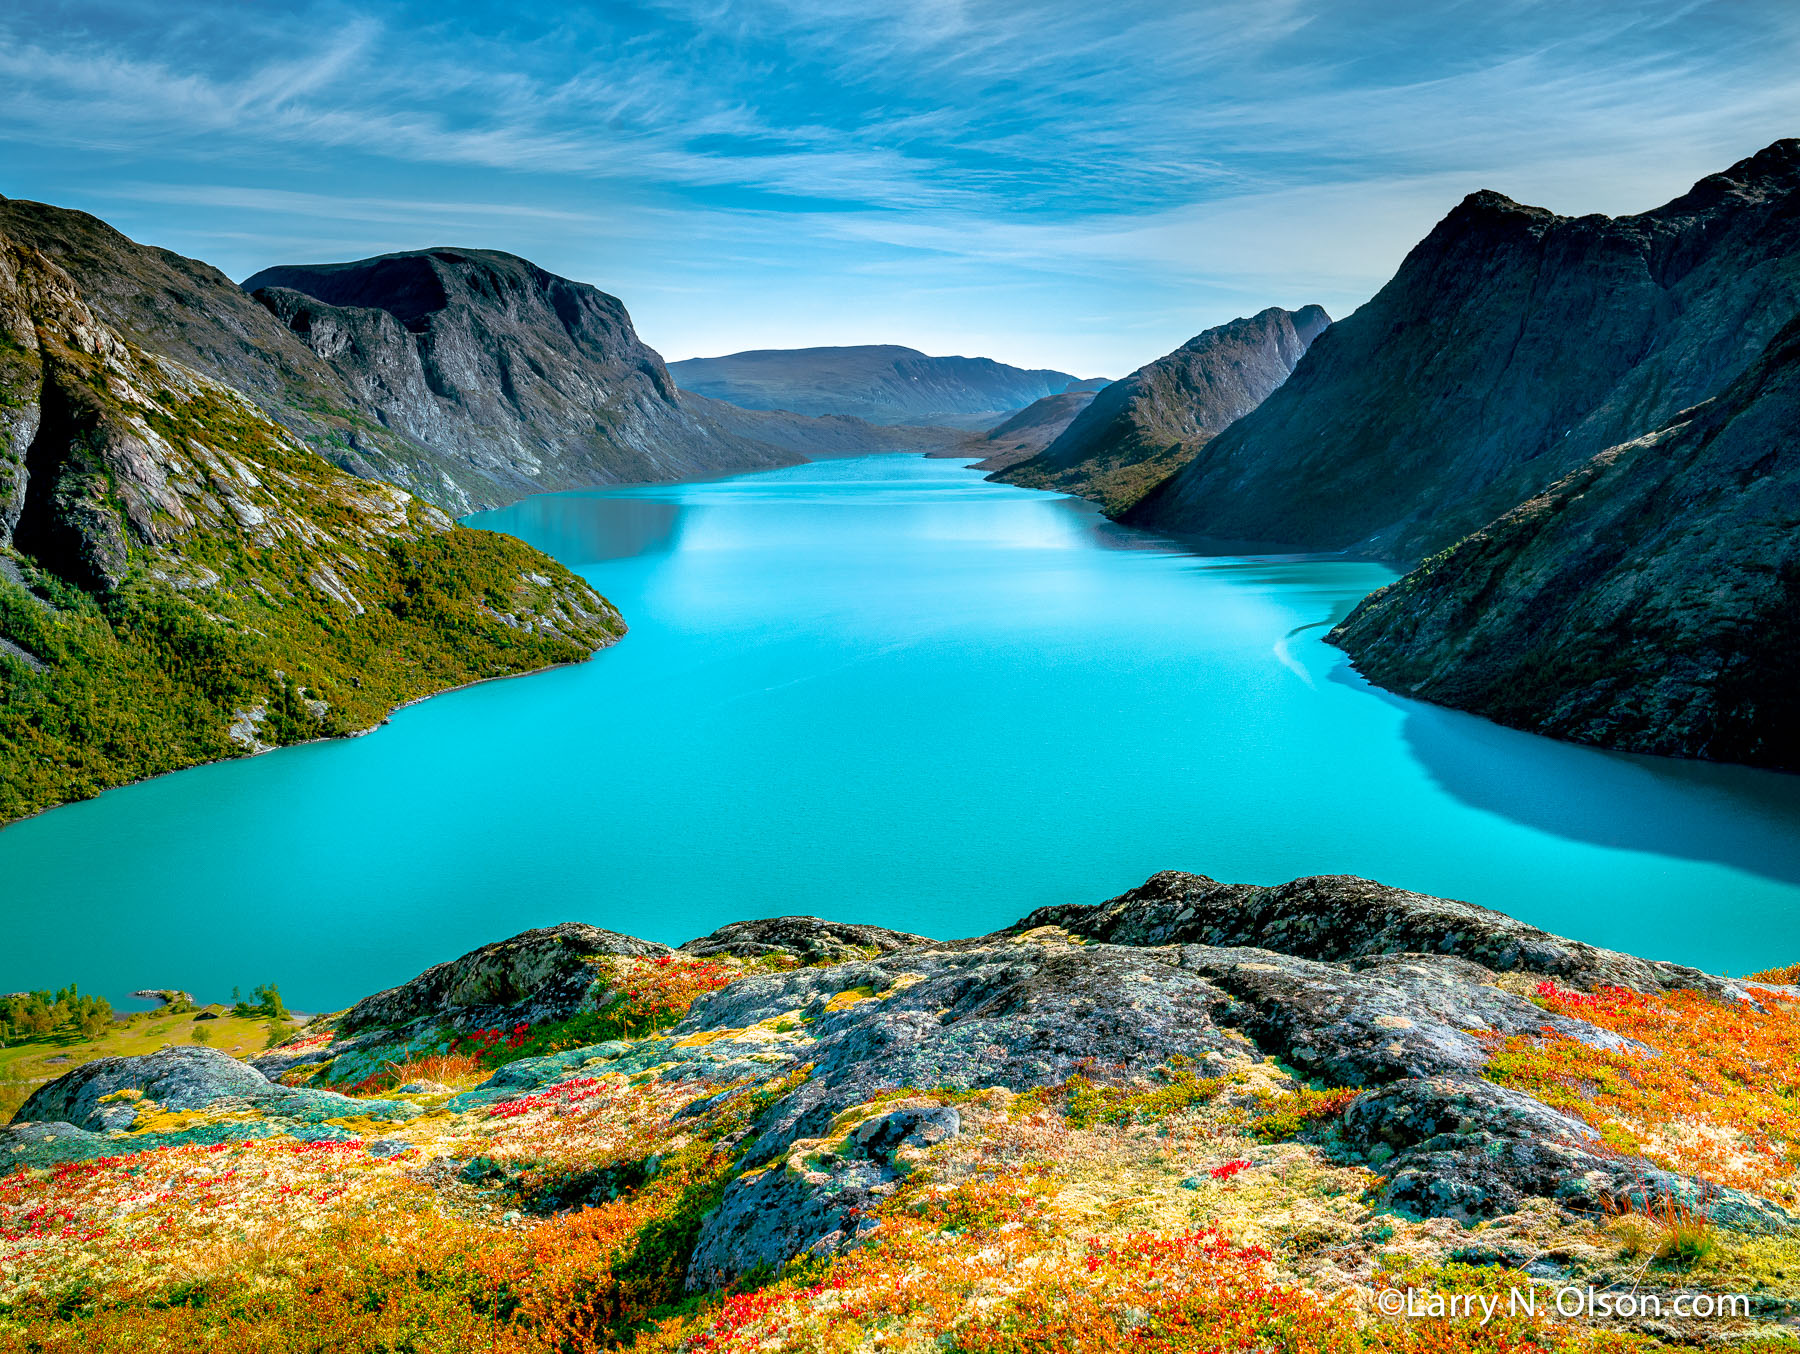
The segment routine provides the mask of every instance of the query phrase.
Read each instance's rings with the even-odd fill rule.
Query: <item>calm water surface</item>
[[[613,598],[633,630],[590,664],[456,692],[402,712],[376,735],[182,772],[0,831],[0,990],[70,981],[113,995],[144,985],[181,985],[209,998],[271,979],[301,1008],[335,1007],[487,940],[569,918],[675,943],[737,918],[807,912],[950,937],[983,932],[1047,903],[1100,901],[1167,867],[1256,882],[1338,871],[1479,902],[1592,942],[1734,971],[1800,959],[1800,778],[1644,759],[1558,745],[1372,690],[1321,639],[1326,626],[1390,574],[1370,564],[1201,559],[1111,525],[1080,502],[991,484],[952,461],[880,455],[697,484],[543,496],[475,520],[548,549]]]

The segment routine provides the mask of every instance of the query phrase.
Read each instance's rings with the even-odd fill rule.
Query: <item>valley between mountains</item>
[[[1339,873],[1255,886],[1166,869],[1110,901],[1052,902],[989,934],[954,940],[809,915],[737,920],[677,947],[572,920],[454,953],[455,876],[409,924],[446,958],[335,1013],[294,1017],[273,981],[227,1005],[157,988],[158,1009],[121,1016],[70,986],[0,999],[0,1351],[830,1351],[1506,1351],[1793,1350],[1800,1309],[1800,965],[1775,952],[1742,978],[1580,942],[1477,905]],[[966,458],[1012,488],[1093,500],[1106,544],[1239,557],[1269,615],[1271,554],[1382,562],[1400,570],[1329,632],[1362,674],[1389,690],[1572,743],[1786,772],[1800,771],[1800,140],[1782,140],[1639,216],[1569,218],[1483,191],[1454,206],[1369,303],[1336,320],[1302,298],[1215,326],[1117,380],[883,345],[749,352],[664,364],[616,297],[501,251],[445,246],[229,277],[57,206],[0,199],[0,823],[170,771],[376,729],[397,706],[457,687],[581,662],[624,639],[634,619],[544,550],[457,519],[549,492],[710,479],[877,451]],[[1097,707],[1045,732],[1030,681],[978,690],[914,683],[888,699],[1000,710],[1030,737],[1109,740],[1121,718],[1180,729],[1181,711]],[[1283,648],[1261,638],[1210,737],[1260,748],[1258,683],[1328,686]],[[1030,804],[956,802],[954,745],[906,811],[956,816],[990,845]],[[598,851],[570,904],[656,909],[735,887],[699,850],[678,857],[684,899],[615,900]],[[1507,1297],[1499,1319],[1469,1302],[1431,1321],[1396,1320],[1393,1293]],[[904,537],[910,566],[971,530],[956,503]],[[159,922],[189,934],[264,901],[249,890]],[[778,799],[785,725],[741,755]],[[630,503],[645,537],[676,534],[671,503]],[[874,774],[806,725],[842,766],[846,801]],[[707,606],[733,607],[731,566],[708,576]],[[783,889],[795,886],[777,839],[758,860]],[[185,819],[183,849],[209,851],[205,824]],[[861,613],[834,597],[822,610],[847,630]],[[1068,583],[1051,564],[1014,595]],[[1348,778],[1333,812],[1373,795]],[[604,742],[584,772],[618,775]],[[834,650],[840,669],[889,649]],[[844,871],[843,913],[868,884]],[[1046,643],[1034,678],[1069,656]]]
[[[1560,738],[1637,751],[1800,769],[1793,617],[1800,608],[1791,325],[1800,305],[1800,142],[1784,140],[1639,217],[1569,219],[1480,192],[1453,209],[1373,300],[1336,324],[1317,306],[1231,321],[1113,383],[885,346],[747,353],[664,366],[615,297],[492,250],[438,248],[341,264],[269,267],[239,286],[202,263],[136,244],[83,213],[0,199],[0,820],[194,763],[371,727],[393,706],[455,685],[577,660],[619,637],[626,619],[541,553],[453,526],[450,515],[548,490],[741,471],[875,449],[970,456],[1014,484],[1083,494],[1123,521],[1222,551],[1326,551],[1382,559],[1414,570],[1332,633],[1364,674],[1397,690]]]

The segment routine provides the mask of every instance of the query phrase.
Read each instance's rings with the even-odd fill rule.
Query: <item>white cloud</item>
[[[1336,311],[1371,293],[1416,238],[1467,190],[1487,186],[1564,211],[1642,210],[1800,123],[1800,14],[1777,3],[1569,4],[1498,0],[1413,8],[1336,0],[1124,0],[1104,8],[1085,0],[658,0],[655,26],[628,32],[612,9],[569,10],[527,39],[460,26],[451,15],[384,22],[324,0],[289,11],[212,4],[174,30],[150,0],[89,0],[108,7],[83,27],[66,4],[0,21],[0,141],[97,169],[81,184],[87,196],[141,206],[133,219],[176,224],[178,248],[265,234],[271,246],[393,248],[440,242],[447,232],[589,265],[610,290],[642,278],[654,299],[704,278],[718,305],[750,308],[718,324],[778,324],[782,298],[812,284],[888,323],[900,303],[982,306],[981,326],[1012,324],[1019,344],[1055,344],[1046,326],[1060,295],[1116,334],[1114,367],[1209,308],[1322,299]]]

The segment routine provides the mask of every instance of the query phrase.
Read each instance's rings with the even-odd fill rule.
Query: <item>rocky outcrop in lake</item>
[[[998,469],[990,478],[1029,487],[1073,493],[1095,500],[1111,515],[1126,511],[1155,486],[1185,465],[1212,439],[1260,405],[1284,381],[1331,320],[1320,306],[1308,306],[1294,313],[1274,307],[1205,331],[1176,350],[1101,390],[1041,452],[1017,464]]]
[[[1716,395],[1746,370],[1800,307],[1800,140],[1788,139],[1703,180],[1676,200],[1640,215],[1565,217],[1485,191],[1469,195],[1411,252],[1391,281],[1369,302],[1322,334],[1283,386],[1131,510],[1133,524],[1196,537],[1352,553],[1410,563],[1444,549],[1574,471],[1602,450],[1649,434],[1682,411]]]
[[[1800,319],[1797,315],[1728,390],[1654,431],[1602,452],[1551,486],[1366,599],[1330,636],[1369,678],[1392,689],[1554,737],[1637,751],[1800,770],[1800,449]]]

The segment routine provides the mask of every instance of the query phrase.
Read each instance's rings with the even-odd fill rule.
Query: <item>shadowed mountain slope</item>
[[[1385,686],[1553,736],[1637,751],[1702,757],[1800,770],[1800,450],[1800,316],[1726,392],[1661,429],[1600,453],[1554,485],[1368,598],[1331,635],[1367,676]]]
[[[1124,512],[1159,482],[1189,462],[1207,442],[1254,409],[1283,383],[1331,318],[1315,304],[1294,313],[1275,307],[1203,332],[1178,349],[1101,390],[1060,435],[1036,456],[990,477],[1027,487],[1064,491],[1097,500],[1110,514]]]
[[[1377,297],[1323,334],[1281,388],[1134,508],[1129,522],[1175,533],[1412,560],[1446,547],[1607,447],[1632,439],[1722,389],[1744,370],[1800,305],[1800,140],[1782,140],[1656,210],[1629,217],[1564,217],[1484,191],[1466,198],[1417,246]]]

